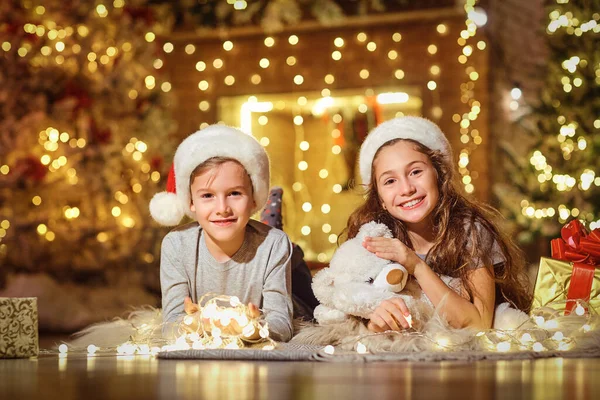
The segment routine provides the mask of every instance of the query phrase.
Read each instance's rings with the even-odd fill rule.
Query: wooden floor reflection
[[[123,357],[111,356],[88,357],[72,355],[62,358],[46,355],[36,359],[0,360],[0,397],[4,399],[26,399],[30,398],[57,399],[220,399],[357,399],[466,398],[489,399],[600,399],[600,383],[596,381],[600,375],[600,359],[551,359],[466,363],[446,362],[426,363],[404,362],[400,363],[346,364],[307,362],[237,362],[231,361],[161,360],[146,356]]]

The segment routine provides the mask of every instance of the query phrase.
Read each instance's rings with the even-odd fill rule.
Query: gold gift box
[[[24,358],[37,356],[39,349],[38,326],[38,319],[37,298],[8,298],[0,297],[0,358]]]
[[[567,299],[567,295],[572,276],[573,266],[572,262],[558,260],[550,258],[542,257],[540,261],[534,292],[534,296],[532,309],[539,307],[548,306],[557,309],[563,309]],[[597,268],[594,277],[591,290],[589,303],[591,307],[600,313],[600,268]],[[559,302],[553,306],[552,302]]]

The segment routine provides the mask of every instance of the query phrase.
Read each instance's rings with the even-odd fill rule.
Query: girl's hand
[[[366,237],[362,245],[369,251],[381,258],[393,261],[404,266],[407,270],[409,274],[414,275],[415,268],[421,260],[416,254],[416,253],[398,239],[379,237]]]
[[[406,318],[411,315],[408,308],[403,300],[399,298],[392,298],[382,302],[369,317],[370,320],[367,327],[370,331],[378,333],[390,330],[399,331],[404,329],[408,329],[410,325]]]

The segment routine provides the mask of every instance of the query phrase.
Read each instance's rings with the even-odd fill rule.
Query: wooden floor
[[[367,399],[371,400],[422,398],[469,399],[600,399],[600,359],[547,359],[520,361],[483,361],[471,363],[442,362],[430,363],[403,362],[399,363],[345,364],[310,362],[253,362],[174,360],[161,360],[146,356],[123,357],[70,355],[64,359],[54,355],[43,355],[35,359],[0,360],[0,398],[9,400],[37,398],[52,400],[85,399],[240,399]]]

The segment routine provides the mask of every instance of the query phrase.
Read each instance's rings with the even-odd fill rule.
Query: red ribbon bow
[[[572,220],[561,229],[561,238],[551,240],[552,258],[597,266],[600,265],[600,228],[594,229],[589,235],[586,229],[579,220]]]
[[[600,228],[594,229],[589,235],[585,228],[579,220],[572,220],[561,229],[561,235],[562,239],[552,239],[551,244],[552,258],[573,262],[573,269],[568,291],[567,296],[567,302],[565,314],[569,314],[574,307],[578,299],[589,301],[596,267],[600,266]]]

